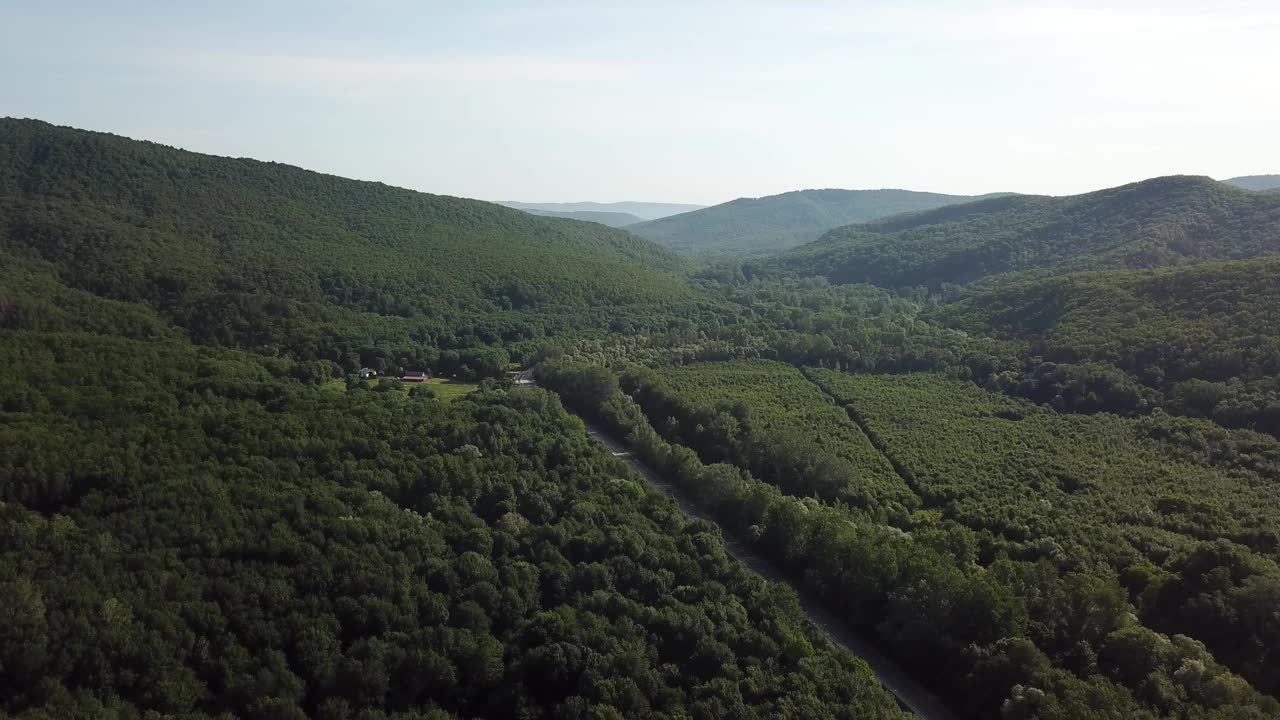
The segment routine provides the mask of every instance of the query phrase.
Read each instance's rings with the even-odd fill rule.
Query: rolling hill
[[[1159,393],[1146,398],[1175,413],[1210,418],[1222,425],[1280,434],[1280,314],[1280,257],[1263,257],[1239,261],[1207,263],[1154,270],[1085,272],[1050,278],[1020,279],[978,287],[927,315],[944,325],[1025,345],[1027,355],[1052,363],[1114,368],[1124,373],[1122,384],[1137,383]],[[1140,409],[1115,402],[1104,409],[1120,412]]]
[[[77,302],[89,313],[99,299],[119,303],[182,328],[195,339],[256,347],[295,343],[298,329],[325,326],[330,335],[411,338],[471,338],[443,342],[478,343],[489,337],[534,337],[547,322],[597,327],[628,306],[678,302],[691,294],[679,274],[683,262],[669,251],[620,230],[532,215],[485,202],[419,193],[375,183],[347,180],[280,164],[207,156],[135,140],[30,121],[0,120],[0,257],[8,304],[32,327],[46,322],[80,324],[81,314],[67,312],[65,302]],[[506,318],[483,329],[473,323],[500,315]],[[117,309],[100,314],[114,323],[123,314]]]
[[[612,227],[619,228],[641,222],[644,220],[634,214],[619,212],[591,211],[558,211],[538,209],[524,209],[523,211],[534,215],[597,223]]]
[[[496,204],[527,211],[548,211],[558,213],[604,212],[613,213],[624,213],[635,216],[642,220],[651,220],[700,209],[705,206],[695,204],[624,201],[608,203],[591,202],[538,203],[534,202],[500,201]]]
[[[1280,197],[1241,190],[1204,177],[1170,176],[1070,197],[1006,196],[834,229],[815,242],[755,264],[755,271],[781,271],[824,276],[837,283],[866,282],[888,287],[969,283],[997,274],[1024,271],[1065,271],[1156,268],[1200,261],[1238,259],[1280,253]]]
[[[1265,175],[1243,176],[1228,179],[1221,181],[1227,184],[1247,190],[1258,191],[1268,191],[1280,189],[1280,175],[1275,174]]]
[[[860,190],[816,189],[797,191],[757,198],[742,198],[718,205],[628,227],[631,232],[682,252],[752,256],[774,253],[817,239],[823,232],[842,225],[873,220],[905,212],[923,210],[979,199],[974,197],[896,190]]]

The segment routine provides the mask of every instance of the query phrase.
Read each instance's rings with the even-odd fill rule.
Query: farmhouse
[[[369,368],[365,367],[360,369],[358,373],[358,377],[363,380],[363,379],[367,379],[376,378],[380,374],[376,370]]]

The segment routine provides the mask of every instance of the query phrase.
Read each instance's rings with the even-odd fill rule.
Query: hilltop
[[[628,227],[634,233],[668,247],[685,252],[750,256],[774,253],[817,239],[824,231],[850,223],[863,222],[910,211],[924,210],[979,199],[974,197],[898,190],[865,190],[813,189],[757,198],[741,198],[722,204]]]
[[[1063,271],[1154,268],[1208,260],[1241,259],[1280,252],[1280,197],[1249,192],[1202,177],[1172,176],[1152,179],[1115,188],[1069,197],[1007,196],[838,228],[816,241],[756,265],[755,269],[824,276],[838,283],[866,282],[889,287],[970,283],[997,274],[1024,271]]]

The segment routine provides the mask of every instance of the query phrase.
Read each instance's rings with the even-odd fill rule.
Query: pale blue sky
[[[856,2],[411,2],[402,0],[161,2],[0,0],[0,115],[37,118],[225,155],[248,156],[428,191],[486,199],[714,202],[810,187],[893,187],[963,193],[1007,190],[1066,194],[1177,172],[1226,176],[1280,171],[1280,3],[1274,2]]]

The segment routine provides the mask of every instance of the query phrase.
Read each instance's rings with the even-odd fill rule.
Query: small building
[[[423,382],[430,379],[430,373],[426,371],[404,371],[401,377],[401,380],[407,382]]]
[[[379,373],[373,369],[365,367],[360,369],[358,374],[360,380],[376,378]]]

